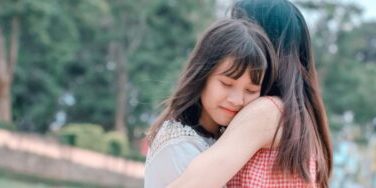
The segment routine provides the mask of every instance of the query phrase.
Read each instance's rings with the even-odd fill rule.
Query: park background
[[[142,187],[143,167],[146,151],[145,132],[160,110],[159,104],[172,91],[182,67],[186,62],[197,38],[211,22],[219,18],[228,17],[231,0],[42,0],[0,0],[0,154],[2,158],[0,164],[0,187]],[[334,145],[334,169],[331,180],[331,187],[376,187],[376,16],[373,12],[376,8],[376,3],[371,0],[294,0],[306,18],[310,28],[323,99],[328,112]]]

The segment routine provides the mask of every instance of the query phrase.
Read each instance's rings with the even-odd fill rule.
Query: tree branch
[[[138,28],[134,30],[134,36],[130,36],[129,39],[132,39],[130,43],[126,49],[125,52],[125,57],[127,57],[139,48],[140,45],[144,36],[146,28],[146,15],[144,12],[139,18],[139,26]]]

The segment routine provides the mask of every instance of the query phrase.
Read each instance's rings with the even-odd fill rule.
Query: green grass
[[[62,181],[39,177],[25,174],[18,173],[3,169],[0,169],[0,187],[22,188],[102,188],[102,186],[100,186],[93,184],[89,184],[74,182],[66,181]]]

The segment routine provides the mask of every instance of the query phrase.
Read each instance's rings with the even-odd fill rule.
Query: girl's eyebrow
[[[261,85],[257,85],[252,83],[252,80],[249,84],[248,82],[248,87],[249,85],[251,89],[257,89],[261,88]],[[220,73],[216,75],[227,77],[226,78],[228,79],[235,80],[237,79],[231,78],[233,77],[227,76],[227,75],[223,73]]]
[[[227,70],[225,71],[218,71],[217,75],[221,75],[228,76],[225,74],[227,71]]]
[[[232,79],[234,79],[224,73],[219,73],[216,75],[221,76],[227,77]]]

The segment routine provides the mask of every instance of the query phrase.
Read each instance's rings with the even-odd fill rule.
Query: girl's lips
[[[229,109],[222,107],[220,108],[222,109],[228,113],[232,114],[230,115],[235,115],[238,111],[229,110]]]

